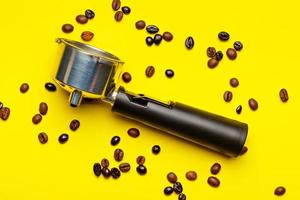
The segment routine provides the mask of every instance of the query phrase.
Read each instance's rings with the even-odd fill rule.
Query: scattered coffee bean
[[[179,182],[175,182],[173,185],[173,189],[176,194],[179,194],[183,192],[183,188],[181,183]]]
[[[121,172],[126,172],[130,171],[131,166],[130,165],[129,163],[123,163],[119,165],[119,168]]]
[[[125,6],[121,8],[122,12],[127,15],[130,14],[131,10],[130,7],[126,6]]]
[[[285,187],[281,186],[280,186],[276,188],[275,187],[274,193],[275,195],[280,196],[284,195],[286,191]]]
[[[3,107],[3,103],[1,101],[0,103],[0,109],[4,108]]]
[[[125,71],[122,75],[122,78],[125,83],[129,83],[130,82],[132,78],[130,73],[126,72]]]
[[[218,187],[220,184],[220,180],[218,178],[211,176],[207,179],[208,184],[213,187]]]
[[[207,63],[208,67],[212,69],[216,67],[219,63],[219,61],[215,58],[210,58]]]
[[[46,115],[48,110],[48,106],[45,102],[41,102],[39,106],[39,111],[41,115]]]
[[[173,189],[171,186],[168,186],[164,188],[164,193],[165,195],[169,195],[173,193],[174,190]]]
[[[206,52],[208,57],[213,58],[214,57],[216,53],[216,49],[213,47],[208,47]]]
[[[154,34],[159,32],[159,28],[157,26],[153,25],[148,25],[146,28],[147,32],[151,34]]]
[[[237,56],[237,54],[236,50],[232,48],[228,48],[226,52],[227,56],[230,60],[235,60]]]
[[[161,149],[159,145],[154,145],[152,148],[152,153],[156,155],[160,153]]]
[[[32,119],[33,124],[37,124],[41,122],[42,118],[42,115],[38,114],[37,114],[33,116]]]
[[[186,195],[182,193],[180,195],[179,193],[178,200],[186,200]]]
[[[62,31],[65,33],[71,33],[74,29],[73,25],[69,24],[64,24],[62,27]]]
[[[152,66],[148,66],[145,71],[146,76],[149,77],[149,78],[153,76],[155,72],[155,68]]]
[[[225,41],[229,40],[230,36],[229,33],[228,33],[224,31],[223,31],[219,33],[218,36],[221,41]]]
[[[121,175],[121,173],[119,169],[115,167],[111,169],[111,174],[114,179],[116,179],[120,177]]]
[[[72,131],[76,131],[80,126],[80,121],[76,119],[74,119],[70,122],[69,127]]]
[[[165,41],[170,42],[173,38],[173,37],[172,33],[168,32],[164,32],[162,36]]]
[[[111,141],[111,145],[115,146],[116,145],[119,143],[121,138],[119,136],[115,136],[113,137],[112,137]]]
[[[132,138],[136,138],[140,135],[140,131],[136,128],[130,128],[127,132],[129,136],[134,137]]]
[[[245,146],[244,146],[241,151],[240,154],[240,155],[244,155],[248,150],[249,149]]]
[[[172,78],[174,75],[174,71],[172,69],[168,69],[165,71],[165,74],[168,78]]]
[[[178,182],[177,181],[177,177],[175,173],[173,172],[169,172],[167,175],[167,180],[172,183]]]
[[[42,133],[39,133],[38,138],[41,144],[43,144],[47,143],[48,139],[48,135],[44,132],[40,132]]]
[[[197,173],[194,171],[188,171],[185,175],[188,180],[193,181],[197,179]]]
[[[107,178],[110,176],[111,176],[111,171],[107,168],[102,168],[101,173],[102,171],[103,176]]]
[[[69,138],[68,134],[64,133],[60,135],[58,139],[59,143],[63,144],[67,142]]]
[[[20,87],[20,92],[23,93],[27,92],[29,88],[29,84],[27,83],[23,83]]]
[[[89,19],[93,19],[95,17],[95,13],[90,9],[87,9],[85,12],[85,16]]]
[[[224,95],[223,96],[224,101],[226,102],[230,102],[232,99],[233,95],[231,91],[225,91]]]
[[[88,18],[84,15],[77,15],[76,17],[76,21],[81,24],[86,24],[88,22]]]
[[[211,166],[210,171],[211,173],[215,175],[219,173],[221,169],[221,165],[219,163],[215,163]]]
[[[215,57],[217,61],[221,61],[223,57],[223,55],[222,51],[217,51]]]
[[[115,160],[119,162],[120,160],[121,162],[124,156],[124,153],[122,149],[117,148],[114,152],[114,156]]]
[[[55,92],[56,91],[56,87],[53,83],[47,82],[46,84],[45,82],[45,87],[48,91]]]
[[[118,11],[116,12],[114,17],[117,22],[121,21],[123,18],[123,12],[122,11]]]
[[[140,175],[145,175],[147,172],[147,168],[143,165],[138,165],[138,168],[137,166],[136,170]]]
[[[194,41],[193,37],[190,36],[185,40],[185,44],[186,48],[191,49],[194,47]]]
[[[105,158],[104,157],[101,161],[101,166],[104,168],[108,168],[110,163],[109,164],[109,160]]]
[[[154,39],[153,40],[156,45],[159,45],[161,43],[162,39],[162,35],[158,34],[155,34]]]
[[[231,78],[230,81],[230,85],[233,87],[237,87],[239,84],[239,82],[237,78]]]
[[[149,46],[151,46],[154,42],[153,38],[149,36],[147,37],[146,38],[146,44]]]
[[[258,108],[258,103],[255,99],[251,98],[248,100],[248,104],[250,108],[254,111],[256,111]]]
[[[289,98],[287,90],[283,88],[283,89],[280,90],[279,95],[282,102],[286,102],[290,99]]]
[[[243,45],[240,41],[236,41],[236,43],[235,41],[233,46],[236,51],[241,51],[243,49]]]
[[[10,114],[10,108],[6,107],[2,107],[4,108],[1,108],[0,113],[1,119],[5,121],[9,118]]]
[[[93,166],[93,171],[94,173],[98,178],[101,174],[101,167],[100,163],[95,163]]]
[[[138,165],[143,165],[145,162],[145,157],[141,155],[137,157],[136,161]]]
[[[119,9],[121,6],[121,1],[119,0],[113,0],[112,3],[112,9],[115,11],[119,10]]]
[[[241,114],[242,110],[242,105],[240,105],[236,108],[236,112],[237,114]]]
[[[144,29],[146,25],[145,21],[141,20],[140,20],[136,22],[135,25],[136,29],[140,30]]]
[[[82,40],[87,41],[89,41],[93,39],[94,35],[95,34],[89,31],[85,31],[83,32],[82,32],[81,36]]]

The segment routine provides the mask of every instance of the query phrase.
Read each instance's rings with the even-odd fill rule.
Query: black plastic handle
[[[244,145],[247,136],[248,128],[247,124],[230,119],[204,111],[179,103],[166,104],[146,97],[141,95],[137,95],[124,91],[124,89],[120,89],[113,104],[112,111],[120,114],[128,118],[130,118],[184,139],[208,148],[226,155],[232,157],[239,155]]]

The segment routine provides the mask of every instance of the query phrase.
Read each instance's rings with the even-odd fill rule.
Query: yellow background
[[[165,197],[162,189],[169,184],[166,179],[167,172],[173,171],[178,175],[188,199],[276,199],[273,193],[275,187],[282,184],[288,189],[282,199],[299,199],[299,152],[299,104],[300,100],[299,87],[299,18],[299,4],[297,0],[275,1],[225,1],[221,0],[207,1],[188,0],[184,1],[158,0],[122,1],[122,5],[129,5],[133,11],[119,23],[115,22],[110,0],[80,0],[18,1],[1,1],[0,13],[1,17],[0,23],[1,57],[0,100],[11,109],[11,116],[6,122],[0,121],[0,199],[142,199],[146,200],[167,199],[178,199],[175,195]],[[109,106],[103,103],[87,103],[75,109],[67,105],[68,95],[60,88],[54,93],[47,92],[44,88],[44,83],[53,80],[58,60],[58,46],[54,41],[56,37],[64,37],[80,41],[80,33],[85,30],[93,31],[96,35],[90,43],[120,57],[126,62],[123,70],[132,73],[133,79],[129,84],[121,83],[129,90],[138,93],[144,93],[162,100],[174,100],[249,123],[250,130],[246,144],[249,148],[247,155],[234,159],[229,159],[121,117],[111,114]],[[100,178],[95,177],[92,170],[93,163],[106,156],[111,162],[111,166],[117,165],[112,156],[114,147],[110,146],[110,138],[115,135],[121,136],[122,140],[119,145],[125,152],[124,160],[132,163],[132,170],[117,180]],[[145,43],[146,31],[135,30],[135,22],[142,18],[149,24],[157,24],[162,31],[171,31],[174,35],[174,39],[171,43],[164,42],[159,46],[147,47]],[[244,44],[244,49],[239,53],[236,61],[230,61],[225,57],[216,69],[211,70],[207,66],[206,47],[214,46],[224,52],[236,40],[241,40]],[[219,176],[222,185],[217,189],[209,187],[206,182],[210,166],[217,161],[223,165]],[[49,112],[38,126],[31,123],[32,116],[38,112],[38,104],[43,101],[48,102]],[[148,174],[143,177],[135,173],[135,158],[140,154],[145,155]],[[94,9],[96,17],[85,25],[80,25],[75,22],[76,15],[84,12],[88,8]],[[138,139],[131,139],[126,132],[129,127],[138,127],[142,133]],[[289,102],[284,104],[280,100],[278,93],[282,87],[287,88],[290,96]],[[199,179],[191,183],[184,178],[187,170],[197,170]],[[231,39],[227,42],[220,42],[216,36],[221,29],[231,33]],[[255,113],[248,108],[247,100],[252,97],[259,101],[259,110]],[[43,146],[37,141],[37,134],[42,131],[48,132],[49,142]],[[61,25],[65,23],[73,23],[76,30],[70,34],[61,33]],[[82,126],[75,132],[71,132],[68,127],[70,121],[75,118],[79,119]],[[185,37],[194,36],[195,46],[190,52],[184,46]],[[153,78],[146,78],[144,72],[147,65],[153,65],[157,69]],[[224,90],[232,90],[234,95],[232,102],[226,104],[222,98]],[[58,143],[57,138],[63,131],[70,134],[69,142],[63,145]],[[232,89],[228,83],[230,77],[237,77],[240,81],[240,87]],[[162,150],[158,157],[151,154],[151,148],[155,143],[161,145]],[[24,82],[29,82],[30,90],[25,94],[19,93],[19,86]],[[171,79],[165,78],[164,71],[168,68],[174,69],[176,75]],[[235,108],[240,104],[244,105],[241,116],[235,113]]]

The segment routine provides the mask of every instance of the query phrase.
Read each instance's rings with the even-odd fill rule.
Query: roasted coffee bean
[[[284,195],[286,191],[285,187],[281,186],[280,186],[276,188],[275,187],[274,193],[275,195],[280,196]]]
[[[221,165],[219,163],[215,163],[211,166],[210,171],[211,173],[215,175],[219,173],[221,169]]]
[[[217,61],[221,61],[223,57],[223,55],[222,51],[217,51],[215,57]]]
[[[236,109],[236,113],[239,114],[242,112],[242,105],[239,105]]]
[[[41,144],[43,144],[47,143],[48,139],[48,135],[44,132],[42,132],[38,134],[38,138]]]
[[[140,20],[136,22],[135,25],[136,29],[140,30],[144,29],[146,25],[145,21],[141,20]]]
[[[118,11],[116,12],[114,17],[117,22],[121,21],[123,19],[123,15],[124,15],[122,11]]]
[[[124,153],[122,149],[117,148],[114,152],[114,156],[115,160],[119,162],[120,160],[121,162],[124,156]]]
[[[104,168],[108,168],[110,163],[109,164],[109,160],[105,158],[104,157],[101,161],[101,166]]]
[[[236,51],[241,51],[243,49],[243,45],[240,41],[236,41],[236,43],[235,41],[233,46]]]
[[[80,121],[76,119],[74,119],[70,122],[69,127],[72,131],[76,131],[80,126]]]
[[[119,10],[119,9],[121,6],[121,1],[119,0],[113,0],[112,3],[112,9],[115,11]]]
[[[1,119],[5,121],[6,120],[9,118],[10,114],[10,108],[6,107],[2,107],[4,108],[1,108],[0,113]]]
[[[146,38],[146,44],[149,46],[151,46],[154,42],[153,38],[149,36],[147,37]]]
[[[254,111],[256,111],[258,108],[258,103],[255,99],[251,98],[248,100],[248,104],[250,108]]]
[[[193,181],[197,179],[197,173],[194,171],[188,171],[188,173],[187,171],[185,175],[188,180]]]
[[[230,36],[229,33],[228,33],[224,31],[223,31],[219,33],[218,36],[221,41],[225,41],[229,40]]]
[[[85,16],[89,19],[93,19],[95,17],[95,13],[90,9],[87,9],[85,12]]]
[[[148,66],[145,71],[146,76],[149,77],[149,78],[153,76],[155,72],[155,68],[152,66]]]
[[[174,71],[172,69],[168,69],[165,71],[165,74],[168,78],[172,78],[174,75]]]
[[[95,34],[89,31],[85,31],[83,32],[82,32],[81,36],[82,40],[87,41],[89,41],[93,39],[94,35]]]
[[[216,53],[216,49],[213,47],[208,47],[206,52],[208,57],[213,58],[214,57]]]
[[[55,92],[56,91],[56,87],[53,83],[47,82],[46,84],[45,82],[45,87],[48,91]]]
[[[76,21],[81,24],[86,24],[88,22],[88,18],[84,15],[77,15],[76,17]]]
[[[39,111],[41,115],[46,115],[48,110],[48,106],[45,102],[41,102],[39,106]]]
[[[230,60],[235,60],[237,56],[237,54],[236,50],[232,48],[228,48],[226,52],[227,56]]]
[[[169,195],[173,193],[174,190],[173,189],[171,186],[168,186],[164,188],[164,193],[165,195]]]
[[[68,134],[64,133],[60,135],[58,139],[59,143],[63,144],[67,142],[69,138]]]
[[[220,180],[218,178],[211,176],[207,179],[208,184],[213,187],[218,187],[220,184]]]
[[[186,200],[186,195],[182,193],[180,195],[179,193],[178,200]]]
[[[116,179],[120,177],[121,175],[121,173],[119,169],[115,167],[111,169],[111,174],[114,179]]]
[[[126,72],[125,71],[122,75],[122,78],[125,83],[129,83],[130,82],[132,78],[130,73]]]
[[[154,145],[152,148],[152,153],[156,155],[160,153],[161,149],[159,145]]]
[[[115,146],[116,145],[119,143],[121,138],[119,136],[115,136],[113,137],[112,137],[111,141],[111,145]]]
[[[162,36],[165,41],[170,42],[173,38],[173,37],[172,33],[168,32],[164,32]]]
[[[121,8],[122,12],[127,15],[130,14],[131,10],[130,7],[126,6],[125,6]]]
[[[137,157],[136,161],[138,165],[143,165],[145,162],[145,157],[141,155]]]
[[[169,172],[167,175],[167,180],[172,183],[178,182],[177,181],[177,177],[175,173],[173,172]]]
[[[62,31],[65,33],[71,33],[74,29],[73,25],[69,24],[64,24],[62,27]]]
[[[130,171],[131,166],[130,165],[129,163],[123,163],[119,165],[119,168],[121,172],[126,172]]]
[[[191,49],[194,47],[194,41],[193,37],[190,36],[185,40],[185,44],[186,48]]]
[[[137,172],[141,175],[145,175],[147,172],[147,168],[143,165],[139,165],[136,169]]]
[[[179,182],[175,182],[173,185],[173,189],[176,194],[179,194],[183,192],[183,188],[181,183]]]
[[[136,138],[140,135],[140,131],[136,128],[130,128],[129,130],[128,128],[128,132],[127,130],[128,135],[134,138]]]
[[[162,39],[162,35],[158,34],[155,34],[154,39],[153,40],[156,45],[159,45],[161,43]]]
[[[207,63],[208,67],[212,69],[216,67],[219,63],[219,61],[215,58],[210,58]]]
[[[147,32],[151,34],[154,34],[159,32],[159,28],[157,26],[153,25],[148,25],[146,28]]]
[[[283,88],[283,89],[280,90],[279,95],[282,102],[286,102],[290,99],[289,98],[287,90]]]
[[[20,92],[23,93],[27,92],[29,88],[29,84],[27,83],[23,83],[20,87]]]
[[[248,150],[249,149],[245,146],[244,146],[241,151],[240,154],[241,155],[245,154]]]
[[[101,173],[102,171],[103,176],[107,178],[110,176],[111,176],[111,171],[107,168],[102,168]]]
[[[231,78],[230,81],[230,85],[233,87],[237,87],[239,84],[239,82],[237,78]]]
[[[95,163],[93,166],[93,171],[94,173],[98,178],[101,174],[101,167],[100,163]]]
[[[231,91],[225,91],[224,95],[223,96],[224,101],[226,102],[230,102],[232,99],[233,95]]]
[[[3,107],[3,103],[1,101],[0,103],[0,109],[4,108]]]
[[[42,118],[42,115],[38,114],[37,114],[33,116],[32,119],[33,124],[37,124],[41,122]]]

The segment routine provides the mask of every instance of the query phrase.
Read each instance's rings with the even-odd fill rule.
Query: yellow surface
[[[273,194],[274,187],[284,185],[288,191],[282,199],[300,199],[299,186],[299,104],[300,100],[299,87],[299,5],[298,1],[224,1],[203,1],[191,0],[182,2],[169,0],[122,1],[123,5],[129,5],[133,12],[119,23],[115,22],[110,0],[90,0],[80,1],[64,0],[38,1],[30,0],[18,1],[2,1],[0,12],[1,18],[0,23],[1,57],[0,100],[11,109],[11,116],[7,122],[0,121],[0,199],[142,199],[146,200],[169,199],[178,199],[175,195],[165,197],[162,191],[165,186],[169,185],[165,177],[168,171],[174,171],[182,182],[188,199],[278,199]],[[144,93],[162,100],[174,100],[249,123],[249,136],[246,144],[249,148],[248,153],[242,157],[229,159],[134,122],[115,115],[110,112],[109,106],[103,103],[89,103],[75,109],[68,106],[68,95],[61,89],[54,93],[47,92],[44,88],[44,83],[53,79],[57,65],[58,47],[54,41],[56,37],[65,37],[80,41],[80,32],[87,30],[95,32],[95,37],[90,44],[100,47],[120,57],[125,61],[124,70],[130,72],[133,77],[132,82],[128,84],[122,83],[127,89],[139,93]],[[132,163],[132,170],[127,174],[123,174],[119,180],[96,178],[92,171],[93,163],[106,156],[111,162],[111,166],[117,165],[112,156],[114,147],[110,146],[110,138],[114,135],[120,135],[122,140],[119,145],[125,152],[124,160]],[[238,54],[238,59],[233,62],[225,58],[213,71],[206,66],[207,58],[205,52],[208,45],[224,51],[236,40],[241,40],[244,44],[244,50]],[[145,45],[146,32],[136,30],[134,23],[141,18],[149,24],[157,24],[162,31],[171,31],[174,35],[174,39],[171,43],[164,42],[158,47],[154,46],[150,48]],[[210,166],[216,161],[222,163],[222,172],[218,175],[222,185],[217,189],[209,187],[206,182]],[[38,104],[43,101],[47,102],[50,110],[39,125],[32,125],[31,117],[38,112]],[[95,10],[96,18],[84,25],[77,24],[74,19],[77,14],[82,14],[87,7]],[[140,154],[145,155],[148,174],[142,177],[135,173],[135,158]],[[131,139],[126,132],[129,127],[137,127],[142,131],[138,139]],[[226,30],[232,35],[229,42],[221,42],[216,38],[220,30]],[[194,49],[189,52],[184,45],[184,39],[191,34],[196,42]],[[287,88],[290,96],[289,102],[284,104],[280,100],[278,94],[282,87]],[[60,29],[62,24],[68,22],[75,25],[75,31],[70,34],[63,34]],[[247,100],[252,97],[259,101],[259,108],[257,112],[250,111],[247,105]],[[75,118],[81,120],[81,126],[77,132],[71,132],[68,127],[70,121]],[[49,142],[43,146],[38,142],[37,135],[41,130],[49,134]],[[185,179],[186,170],[196,170],[199,178],[194,182],[190,182]],[[149,79],[145,77],[144,71],[147,65],[154,65],[156,69],[154,77]],[[222,97],[224,90],[232,90],[234,94],[233,102],[227,103],[223,101]],[[69,133],[70,139],[67,144],[62,145],[57,142],[57,137],[63,132]],[[233,89],[228,84],[230,77],[237,77],[240,81],[240,87]],[[24,82],[30,83],[30,90],[25,94],[19,93],[19,86]],[[161,144],[162,150],[159,156],[152,155],[151,148],[154,144]],[[175,77],[170,79],[165,78],[164,71],[168,68],[175,69]],[[240,117],[235,113],[235,109],[240,104],[244,105]]]

